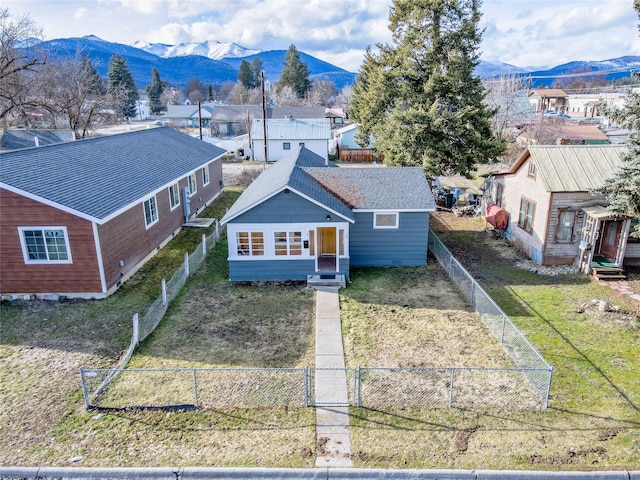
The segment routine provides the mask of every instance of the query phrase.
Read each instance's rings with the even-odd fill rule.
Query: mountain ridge
[[[86,54],[101,76],[107,76],[109,62],[112,55],[119,54],[125,57],[137,88],[143,88],[151,83],[151,69],[156,67],[162,79],[175,86],[184,87],[191,78],[199,78],[204,84],[221,84],[227,82],[236,82],[239,67],[242,60],[252,61],[256,56],[262,60],[266,78],[272,81],[278,81],[284,65],[286,50],[270,50],[248,49],[237,44],[212,41],[174,45],[140,42],[129,45],[106,41],[94,35],[81,37],[55,39],[39,42],[54,58],[73,58],[80,54]],[[628,77],[631,69],[640,70],[640,56],[629,55],[600,61],[578,61],[570,62],[547,69],[533,70],[500,62],[480,61],[475,73],[483,79],[512,74],[531,77],[531,87],[550,86],[559,75],[603,77],[609,79]],[[311,80],[322,79],[333,81],[338,89],[354,83],[356,74],[300,51],[301,60],[307,64]]]

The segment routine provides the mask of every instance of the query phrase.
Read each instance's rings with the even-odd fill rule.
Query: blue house
[[[231,281],[310,280],[314,277],[337,278],[344,284],[351,266],[426,266],[429,215],[436,207],[423,171],[418,167],[339,167],[307,149],[301,147],[268,168],[247,188],[221,221],[228,228],[229,252],[228,261]]]

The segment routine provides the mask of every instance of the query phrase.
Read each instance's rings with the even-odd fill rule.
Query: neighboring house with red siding
[[[222,191],[222,157],[224,150],[169,128],[164,127],[136,132],[19,150],[3,154],[0,164],[0,295],[4,298],[22,298],[33,295],[60,295],[68,297],[103,298],[111,294],[179,231],[187,219],[194,217]]]

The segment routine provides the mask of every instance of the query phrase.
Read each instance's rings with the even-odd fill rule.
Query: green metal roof
[[[623,145],[537,145],[529,146],[530,160],[534,162],[536,167],[536,174],[548,192],[560,192],[587,191],[601,186],[618,171],[622,163],[621,156],[628,148]]]

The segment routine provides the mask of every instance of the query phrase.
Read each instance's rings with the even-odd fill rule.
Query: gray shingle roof
[[[49,201],[97,220],[100,223],[121,209],[138,201],[194,171],[225,153],[222,149],[166,127],[41,147],[25,149],[3,154],[0,164],[0,183]]]
[[[330,162],[325,166],[325,159],[303,147],[300,148],[267,168],[242,194],[222,219],[223,224],[264,201],[285,188],[289,188],[299,192],[304,195],[349,219],[354,219],[353,214],[349,208],[323,188],[301,169],[300,166],[319,167],[323,169],[337,169],[336,165]]]
[[[353,220],[354,216],[352,209],[422,210],[429,211],[435,210],[435,203],[423,171],[419,167],[407,168],[398,167],[390,168],[339,168],[331,162],[325,163],[324,159],[304,147],[296,151],[272,165],[253,182],[234,204],[221,221],[225,223],[254,207],[285,188],[295,190],[347,218]]]
[[[435,210],[436,206],[423,170],[418,167],[381,167],[377,168],[359,167],[348,167],[338,169],[304,168],[313,178],[349,206],[354,209],[425,210]]]

